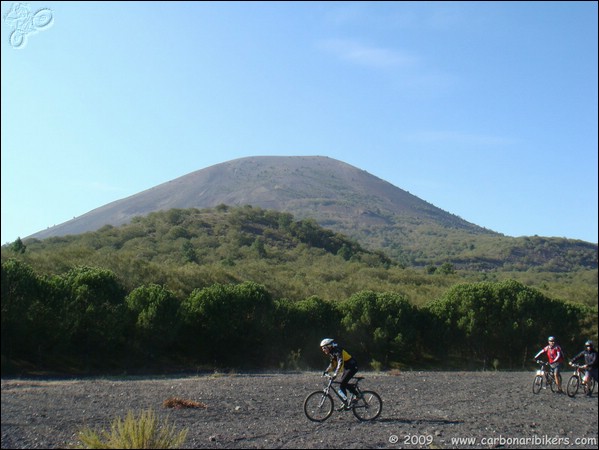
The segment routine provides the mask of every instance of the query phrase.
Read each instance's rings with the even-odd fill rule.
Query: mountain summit
[[[39,232],[29,237],[39,239],[94,231],[107,224],[116,226],[128,223],[134,216],[144,216],[151,212],[176,208],[208,208],[223,204],[234,206],[248,205],[292,213],[297,218],[313,218],[322,225],[354,237],[364,227],[393,227],[399,217],[401,222],[428,223],[450,228],[457,228],[474,232],[483,232],[483,229],[442,210],[395,186],[362,170],[340,161],[323,156],[257,156],[233,160],[196,171],[128,197],[105,205],[66,222]]]

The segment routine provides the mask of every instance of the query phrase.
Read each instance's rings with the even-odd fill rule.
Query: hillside
[[[238,159],[199,170],[131,196],[100,207],[69,221],[36,233],[25,239],[39,239],[77,234],[97,230],[106,225],[117,226],[128,223],[135,217],[173,208],[209,208],[221,205],[241,206],[247,205],[290,213],[298,219],[311,218],[324,227],[346,235],[372,250],[383,250],[390,256],[405,265],[421,267],[431,264],[451,263],[457,267],[475,270],[527,270],[533,266],[540,270],[563,271],[597,268],[597,245],[574,240],[541,238],[511,238],[466,221],[358,168],[330,158],[317,156],[291,157],[262,156]]]
[[[313,364],[313,345],[325,336],[344,336],[358,358],[378,368],[435,361],[447,368],[447,342],[452,342],[450,358],[489,367],[489,354],[506,368],[522,364],[522,355],[531,355],[530,346],[543,341],[549,333],[559,335],[564,345],[579,347],[581,336],[597,336],[597,270],[582,270],[566,274],[493,272],[475,273],[452,269],[451,265],[423,269],[403,268],[381,253],[364,249],[360,244],[317,224],[313,219],[295,220],[291,214],[247,206],[234,208],[223,205],[212,209],[175,209],[151,213],[119,227],[107,225],[96,231],[2,247],[2,370],[19,372],[25,365],[31,370],[136,370],[161,367],[292,367],[296,364]]]
[[[193,289],[219,283],[237,283],[250,280],[263,284],[274,294],[283,298],[302,299],[315,294],[330,300],[347,296],[360,289],[380,289],[384,286],[391,291],[403,276],[408,280],[416,275],[412,273],[406,274],[400,268],[387,272],[395,264],[382,253],[369,251],[344,236],[322,228],[311,219],[295,220],[291,214],[247,206],[234,208],[222,205],[211,209],[172,209],[134,218],[132,223],[115,227],[106,225],[98,231],[41,240],[29,240],[24,253],[14,252],[10,247],[2,246],[2,260],[17,257],[44,274],[61,274],[74,267],[97,266],[114,271],[130,290],[142,284],[158,283],[167,285],[181,297],[189,295]],[[420,285],[431,285],[421,291],[429,294],[422,302],[449,287],[449,282],[441,277],[425,277],[418,275]]]
[[[361,290],[397,292],[407,295],[414,304],[421,305],[439,296],[455,283],[475,281],[496,281],[515,279],[541,290],[548,296],[593,306],[597,305],[597,270],[578,270],[567,273],[531,271],[473,271],[457,270],[450,264],[430,265],[425,268],[404,267],[379,251],[370,251],[352,239],[321,227],[312,219],[297,220],[290,214],[248,206],[234,207],[220,205],[215,208],[201,209],[173,209],[136,217],[128,224],[115,227],[108,224],[97,231],[42,240],[30,239],[19,247],[14,245],[2,247],[2,261],[17,258],[29,264],[37,271],[44,274],[62,274],[75,267],[93,266],[111,270],[131,289],[144,284],[158,283],[165,285],[182,297],[188,296],[193,289],[219,283],[238,283],[249,280],[262,284],[277,297],[298,300],[314,295],[330,300],[346,298]],[[531,243],[533,249],[547,245],[540,241]]]

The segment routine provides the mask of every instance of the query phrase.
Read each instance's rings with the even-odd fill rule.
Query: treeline
[[[247,281],[239,284],[219,283],[196,289],[183,299],[162,285],[148,284],[129,290],[112,271],[101,268],[82,266],[59,275],[38,274],[27,263],[10,258],[1,265],[2,339],[2,374],[29,364],[31,368],[69,371],[132,371],[171,367],[188,368],[320,368],[326,363],[317,345],[323,337],[336,337],[354,353],[363,368],[426,367],[470,363],[469,368],[521,368],[535,354],[550,334],[556,335],[567,350],[577,351],[580,343],[597,333],[597,311],[585,306],[550,299],[538,291],[515,281],[469,283],[453,286],[440,298],[418,308],[401,294],[362,291],[336,301],[324,300],[315,296],[296,301],[273,297],[263,285]]]

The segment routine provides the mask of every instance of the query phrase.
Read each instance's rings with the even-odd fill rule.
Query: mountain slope
[[[232,206],[248,205],[291,213],[298,219],[313,218],[322,226],[351,237],[370,249],[383,249],[392,257],[407,265],[421,266],[449,262],[459,267],[481,270],[501,267],[508,270],[525,270],[529,267],[548,265],[553,270],[570,270],[578,266],[589,268],[597,268],[597,245],[563,239],[552,243],[552,251],[547,253],[545,241],[541,258],[533,242],[507,237],[466,221],[435,206],[371,174],[338,160],[320,156],[298,156],[292,157],[258,156],[234,160],[199,170],[131,196],[105,205],[76,218],[28,237],[39,239],[94,231],[107,224],[117,226],[130,222],[133,217],[146,215],[152,212],[177,208],[209,208],[224,204]]]
[[[96,230],[107,224],[115,226],[127,223],[135,216],[145,215],[154,211],[176,208],[207,208],[223,204],[238,206],[249,204],[263,208],[293,213],[298,218],[313,217],[319,222],[339,223],[348,220],[352,222],[352,229],[362,226],[390,223],[391,216],[397,215],[417,221],[429,222],[476,232],[484,232],[485,230],[444,211],[393,185],[348,164],[326,157],[286,157],[266,156],[243,158],[215,165],[189,174],[134,195],[108,204],[69,221],[30,236],[39,239]]]

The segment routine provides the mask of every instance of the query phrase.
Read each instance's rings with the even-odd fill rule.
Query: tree
[[[126,304],[133,316],[137,349],[142,352],[144,356],[159,356],[176,342],[178,335],[180,322],[179,311],[179,302],[175,295],[163,286],[152,284],[148,286],[141,286],[132,291],[125,299]]]
[[[10,246],[11,250],[16,253],[22,254],[25,253],[26,247],[21,240],[19,236]]]
[[[29,314],[31,306],[39,296],[39,281],[37,276],[29,265],[14,259],[10,259],[1,264],[1,318],[2,354],[8,358],[21,357],[36,347],[30,342],[29,337],[32,325]]]
[[[416,345],[417,337],[418,311],[402,295],[395,293],[376,293],[372,291],[362,291],[352,296],[341,305],[342,323],[347,334],[348,347],[355,348],[356,353],[363,358],[371,358],[388,368],[391,364],[411,359]]]
[[[264,363],[265,351],[270,344],[269,339],[273,325],[274,304],[270,295],[263,286],[252,282],[245,282],[239,285],[223,284],[215,284],[209,287],[193,291],[183,304],[183,311],[186,327],[186,336],[196,341],[199,348],[201,358],[205,358],[207,362],[221,364],[230,364],[238,366]]]
[[[266,251],[265,246],[264,238],[260,237],[256,237],[251,246],[252,250],[257,256],[261,258],[265,258],[267,255]]]
[[[1,296],[2,304],[1,326],[2,334],[2,355],[8,359],[19,359],[31,361],[41,366],[64,349],[64,338],[61,326],[61,313],[65,295],[59,284],[54,283],[56,277],[45,278],[36,275],[30,266],[22,262],[11,259],[2,264]]]
[[[123,343],[124,331],[128,324],[127,310],[124,301],[125,291],[115,274],[105,269],[86,267],[80,267],[71,270],[65,275],[64,280],[68,294],[65,307],[64,326],[67,335],[70,339],[75,355],[85,356],[86,365],[93,359],[99,361],[108,355],[115,356]]]
[[[447,275],[455,274],[455,270],[454,265],[448,262],[446,262],[442,264],[438,270],[440,274]]]
[[[302,360],[312,367],[322,366],[325,361],[319,349],[319,342],[326,337],[341,337],[341,314],[335,303],[324,300],[315,295],[300,301],[286,303],[286,310],[287,314],[283,323],[284,327],[281,337],[284,341],[286,353],[299,351],[302,356]]]

